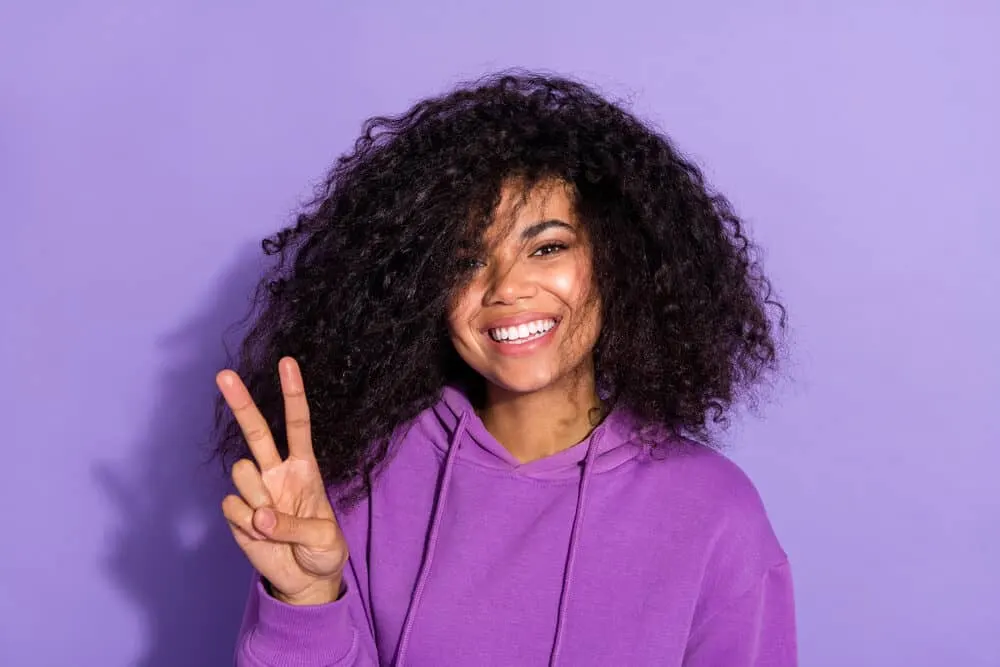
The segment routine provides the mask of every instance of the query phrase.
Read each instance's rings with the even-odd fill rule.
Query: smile
[[[489,337],[496,342],[504,344],[520,345],[542,337],[554,328],[558,322],[554,319],[543,319],[520,324],[515,326],[492,328],[488,330]]]

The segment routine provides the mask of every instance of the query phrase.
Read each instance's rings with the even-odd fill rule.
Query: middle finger
[[[282,462],[267,422],[254,403],[250,393],[237,374],[229,369],[218,373],[217,383],[240,426],[249,447],[261,469],[266,470],[277,466]]]

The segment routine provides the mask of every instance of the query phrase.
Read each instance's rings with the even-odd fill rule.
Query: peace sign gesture
[[[285,460],[281,459],[267,422],[254,403],[246,387],[235,372],[223,369],[216,377],[217,384],[240,426],[256,462],[243,458],[232,467],[232,478],[239,495],[227,495],[222,504],[222,509],[237,542],[255,568],[271,585],[273,596],[290,604],[311,605],[329,603],[339,598],[343,570],[348,558],[347,545],[335,518],[313,451],[309,421],[309,411],[299,366],[292,358],[286,357],[279,361],[279,372],[284,402],[289,454]]]

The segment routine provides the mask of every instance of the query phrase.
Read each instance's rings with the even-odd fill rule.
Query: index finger
[[[217,374],[216,381],[219,388],[238,422],[253,456],[262,471],[278,466],[282,461],[267,422],[254,403],[250,394],[243,382],[235,372],[227,369]]]
[[[314,458],[314,454],[311,437],[310,414],[308,403],[305,394],[301,370],[296,361],[290,357],[280,359],[279,366],[279,372],[285,408],[286,432],[290,456],[302,459],[310,460]]]

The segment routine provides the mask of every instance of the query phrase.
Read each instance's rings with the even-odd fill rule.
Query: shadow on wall
[[[148,636],[140,667],[216,666],[232,664],[236,636],[250,582],[251,569],[233,540],[221,514],[220,503],[230,485],[217,461],[209,458],[209,444],[216,391],[214,375],[226,363],[222,340],[228,329],[246,314],[248,299],[263,269],[259,245],[245,249],[210,301],[194,319],[159,341],[163,349],[163,375],[152,419],[142,441],[133,448],[142,457],[127,471],[101,465],[95,472],[99,486],[108,493],[119,514],[119,528],[112,537],[106,565],[113,580],[146,615]],[[230,345],[238,340],[235,332],[225,336]]]

